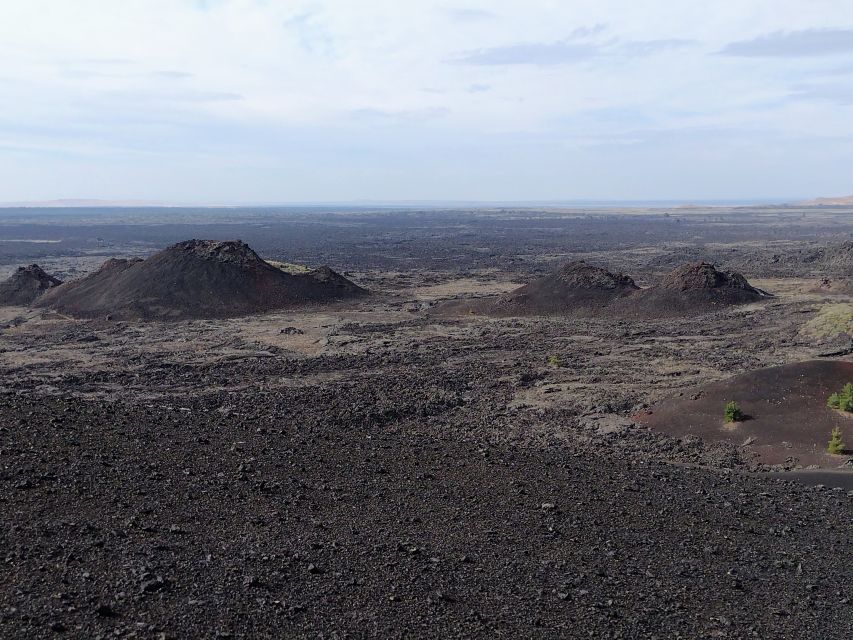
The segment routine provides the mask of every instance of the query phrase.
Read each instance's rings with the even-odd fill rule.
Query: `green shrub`
[[[828,453],[833,454],[839,454],[844,453],[845,447],[841,437],[841,431],[839,427],[835,427],[831,434],[831,438],[827,446]]]
[[[848,383],[843,386],[842,391],[831,394],[827,400],[827,405],[831,408],[841,410],[847,412],[853,412],[853,383]]]
[[[547,358],[548,365],[556,367],[563,367],[562,362],[558,355],[549,355]]]
[[[724,419],[726,423],[732,423],[742,421],[744,417],[744,415],[739,406],[735,401],[730,401],[726,403],[724,413]]]

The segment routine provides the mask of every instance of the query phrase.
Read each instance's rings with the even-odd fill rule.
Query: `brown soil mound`
[[[640,422],[653,428],[680,437],[694,434],[708,441],[728,441],[737,444],[750,443],[747,448],[757,456],[757,461],[764,464],[782,464],[794,461],[805,466],[815,464],[825,467],[838,467],[848,456],[832,456],[825,452],[833,427],[840,427],[848,449],[853,443],[853,417],[826,407],[827,397],[853,379],[853,362],[821,360],[797,363],[753,371],[727,380],[686,391],[680,396],[664,400],[653,407],[651,411],[634,417]],[[726,425],[723,418],[725,403],[735,400],[748,419]]]
[[[0,283],[0,305],[9,306],[25,306],[30,304],[48,290],[61,284],[60,280],[48,274],[36,264],[18,268],[15,273],[6,280]]]
[[[96,272],[85,278],[59,286],[38,301],[38,306],[51,308],[72,316],[86,318],[109,316],[114,319],[164,319],[219,318],[247,315],[309,303],[321,303],[364,295],[366,291],[327,267],[301,274],[288,274],[264,261],[247,245],[240,241],[221,242],[204,240],[189,240],[172,246],[144,260],[109,260]]]
[[[531,282],[502,296],[476,301],[454,301],[445,305],[444,311],[478,313],[500,316],[525,315],[551,315],[588,316],[606,313],[607,308],[613,301],[631,294],[639,289],[633,280],[626,275],[610,273],[604,269],[589,265],[582,261],[567,263],[551,274]]]

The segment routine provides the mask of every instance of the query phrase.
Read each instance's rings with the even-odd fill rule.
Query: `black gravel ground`
[[[362,407],[342,408],[332,390],[311,394],[313,404],[294,412],[293,397],[267,393],[233,399],[226,411],[201,402],[174,409],[68,398],[6,394],[0,401],[0,638],[528,637],[673,638],[849,638],[853,633],[853,556],[850,537],[853,500],[845,492],[811,488],[734,473],[695,470],[647,460],[575,453],[564,448],[480,441],[475,435],[447,434],[434,427],[445,413],[460,409],[423,401],[430,410],[370,413]]]
[[[618,427],[598,417],[624,418],[656,397],[758,367],[787,363],[814,346],[798,332],[813,304],[776,301],[751,314],[642,323],[516,319],[475,325],[419,318],[343,323],[327,336],[328,349],[309,357],[213,323],[139,326],[45,321],[4,329],[0,346],[0,639],[61,638],[556,638],[738,638],[845,639],[853,637],[853,495],[739,472],[690,468],[672,462],[745,468],[742,452]],[[7,267],[48,259],[51,273],[78,276],[93,265],[81,258],[145,255],[186,237],[243,238],[267,258],[356,270],[359,282],[377,292],[447,282],[480,268],[523,283],[573,258],[652,279],[684,262],[705,259],[756,276],[849,276],[850,246],[824,247],[849,237],[850,216],[786,210],[774,213],[669,212],[605,216],[594,210],[568,215],[519,211],[484,212],[261,212],[213,219],[211,210],[122,212],[73,221],[68,213],[0,212],[4,238],[59,239],[58,245],[0,241],[0,262]]]

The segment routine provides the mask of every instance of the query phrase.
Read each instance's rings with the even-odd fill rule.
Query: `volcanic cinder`
[[[598,310],[619,298],[631,294],[639,289],[631,277],[620,274],[614,274],[604,269],[589,265],[582,261],[565,264],[554,272],[519,288],[509,294],[498,299],[495,303],[496,310],[517,311],[536,314],[584,314]]]
[[[706,262],[695,262],[680,266],[665,276],[658,285],[644,289],[627,302],[624,309],[627,315],[636,315],[650,318],[701,314],[731,306],[755,302],[768,298],[769,294],[750,285],[742,274],[730,271],[719,271],[713,264]]]
[[[497,316],[519,316],[552,315],[587,317],[606,313],[608,306],[618,299],[640,290],[631,277],[612,273],[604,269],[590,265],[583,261],[565,263],[552,273],[532,281],[502,296],[494,296],[476,300],[455,300],[441,305],[437,310],[441,315],[474,314]]]
[[[37,264],[17,268],[14,274],[0,284],[0,305],[7,306],[24,306],[30,304],[48,290],[61,284],[60,280],[48,274]]]
[[[240,241],[189,240],[174,245],[144,260],[109,260],[96,272],[82,279],[61,285],[39,300],[36,305],[78,318],[108,317],[112,319],[177,319],[235,317],[313,303],[326,303],[365,295],[366,291],[327,267],[298,274],[287,273],[263,260],[246,244]]]
[[[613,273],[582,261],[566,263],[547,276],[535,280],[505,295],[477,300],[458,300],[443,305],[438,312],[448,314],[468,313],[501,316],[555,315],[573,317],[636,317],[649,319],[705,313],[728,306],[758,301],[770,295],[751,286],[742,274],[717,270],[711,263],[703,262],[685,264],[665,276],[657,285],[642,290],[628,275]]]
[[[853,363],[839,360],[799,362],[751,371],[721,382],[710,383],[661,401],[650,410],[636,416],[638,421],[651,427],[678,437],[698,436],[707,441],[727,441],[747,446],[758,462],[765,464],[781,464],[794,458],[800,464],[834,468],[847,458],[826,454],[826,445],[833,429],[839,427],[848,441],[853,433],[853,420],[846,414],[827,407],[827,397],[853,379]],[[727,401],[736,401],[746,416],[742,422],[724,424],[723,409]]]
[[[853,418],[826,406],[826,396],[853,378],[849,344],[850,302],[807,291],[810,284],[845,275],[816,261],[825,243],[853,233],[849,213],[758,209],[620,212],[495,210],[387,212],[330,208],[249,212],[178,210],[83,212],[0,212],[0,235],[60,243],[0,241],[0,264],[90,273],[94,250],[130,256],[190,237],[216,237],[236,227],[261,255],[354,266],[376,295],[329,306],[323,300],[280,313],[198,322],[104,322],[8,308],[0,310],[0,515],[0,638],[414,638],[750,638],[844,640],[853,638],[852,554],[853,470],[849,465]],[[141,303],[181,308],[175,301],[142,298],[171,287],[205,306],[211,287],[222,298],[224,273],[247,288],[261,278],[281,283],[250,255],[200,243],[157,261],[114,260],[66,295],[103,301],[97,314],[114,311],[131,284]],[[464,296],[499,317],[418,313]],[[767,305],[737,277],[719,275],[719,264],[774,284],[775,300]],[[654,298],[705,300],[655,317]],[[824,454],[832,426],[840,426],[846,455]],[[723,424],[727,400],[735,400],[751,420]],[[587,258],[553,274],[555,254]],[[702,256],[707,264],[665,273]],[[322,270],[313,279],[335,283],[335,273]]]

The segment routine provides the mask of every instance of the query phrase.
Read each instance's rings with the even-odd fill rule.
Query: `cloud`
[[[822,84],[820,85],[803,85],[795,87],[793,93],[789,95],[789,99],[798,100],[810,100],[827,101],[846,106],[853,105],[853,86],[841,84]]]
[[[577,28],[572,32],[570,37],[574,39],[577,38],[584,38],[600,34],[606,30],[607,25],[603,23],[598,23],[590,27],[583,26]]]
[[[227,102],[244,100],[244,96],[236,92],[222,91],[208,91],[187,89],[185,90],[161,90],[156,92],[148,91],[136,91],[136,90],[104,92],[101,97],[105,99],[113,98],[118,101],[141,103],[181,104],[192,103],[219,102]]]
[[[225,0],[195,0],[194,4],[195,8],[201,11],[209,11],[220,7],[224,5]]]
[[[92,68],[72,67],[59,70],[59,75],[67,78],[86,79],[145,79],[145,78],[178,80],[192,78],[194,74],[175,70],[158,70],[150,72],[131,71],[128,66],[116,67],[108,67],[107,71],[101,70],[105,67],[96,66]]]
[[[404,111],[393,111],[371,108],[355,109],[351,111],[349,115],[353,121],[361,122],[371,124],[385,124],[411,123],[422,122],[442,118],[450,114],[450,109],[443,107],[435,107]]]
[[[847,65],[829,69],[825,69],[820,72],[821,75],[826,76],[842,76],[853,75],[853,65]]]
[[[489,11],[478,9],[469,9],[461,8],[459,9],[447,9],[445,12],[452,20],[460,22],[476,22],[493,19],[497,16]]]
[[[461,64],[478,65],[538,65],[542,66],[583,62],[594,58],[600,55],[600,48],[592,44],[563,41],[554,43],[522,43],[470,51],[459,56],[454,61]]]
[[[334,51],[335,42],[322,20],[318,11],[309,11],[297,15],[284,22],[284,27],[295,33],[301,47],[308,53],[324,55],[331,55]]]
[[[154,71],[151,75],[155,77],[171,79],[185,79],[192,78],[194,74],[186,72],[181,71],[169,70],[160,70],[158,71]]]
[[[760,36],[756,38],[729,43],[719,52],[723,55],[747,57],[812,57],[853,53],[853,29],[845,28],[827,28],[823,29],[812,29],[786,32],[779,31]]]
[[[640,57],[647,56],[672,49],[686,47],[695,45],[696,41],[685,39],[672,38],[668,39],[663,39],[640,41],[631,41],[623,43],[619,48],[621,53],[628,56],[636,56]]]
[[[126,58],[86,58],[76,61],[84,65],[93,65],[116,66],[130,65],[133,64],[133,60]],[[73,60],[67,61],[72,63],[75,61]]]
[[[644,57],[666,50],[695,44],[690,40],[684,39],[626,40],[612,39],[604,43],[593,42],[593,37],[602,33],[606,27],[602,23],[590,27],[582,27],[574,30],[569,38],[554,43],[519,43],[465,52],[455,58],[453,62],[472,65],[529,65],[544,66],[579,63],[599,58],[624,56],[629,57]]]

